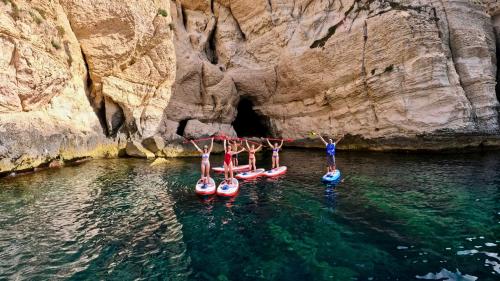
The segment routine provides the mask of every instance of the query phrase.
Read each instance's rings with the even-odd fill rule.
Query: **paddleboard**
[[[233,178],[233,180],[231,184],[226,183],[226,181],[222,181],[218,187],[217,190],[217,195],[221,196],[225,196],[229,197],[233,196],[237,194],[239,189],[239,183],[237,179],[235,178]]]
[[[236,175],[236,178],[241,179],[253,179],[258,177],[264,174],[265,170],[261,168],[262,169],[256,169],[255,171],[251,171],[240,173]]]
[[[199,195],[212,195],[216,193],[216,186],[215,182],[213,178],[210,178],[209,182],[206,184],[205,185],[201,179],[197,182],[195,189],[196,193]]]
[[[273,177],[285,174],[287,170],[287,167],[285,166],[280,166],[280,167],[270,170],[266,171],[264,174],[264,176],[269,177]]]
[[[233,172],[240,172],[250,170],[250,166],[248,165],[238,165],[240,166],[233,167]],[[211,169],[215,172],[223,173],[224,171],[224,167],[222,166],[218,166],[220,167],[214,167]]]
[[[322,182],[327,183],[335,183],[339,181],[341,177],[341,173],[339,169],[336,169],[334,173],[330,172],[326,174],[322,177]]]

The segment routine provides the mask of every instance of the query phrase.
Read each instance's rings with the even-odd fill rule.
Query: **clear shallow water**
[[[337,160],[346,180],[334,190],[327,189],[318,181],[323,173],[324,154],[320,151],[288,150],[282,154],[282,163],[289,166],[288,174],[277,180],[261,180],[243,183],[239,195],[231,200],[214,197],[210,200],[201,200],[193,192],[199,169],[199,159],[174,159],[169,164],[150,167],[148,161],[129,159],[93,161],[79,166],[41,172],[16,178],[0,179],[0,279],[35,280],[59,279],[80,280],[84,279],[129,280],[135,279],[184,280],[412,280],[420,278],[459,280],[500,280],[500,153],[453,155],[366,154],[341,152]],[[269,165],[270,154],[258,155],[258,163]],[[211,163],[221,163],[222,157],[214,156]]]

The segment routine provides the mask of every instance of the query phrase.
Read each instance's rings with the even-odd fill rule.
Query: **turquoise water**
[[[500,153],[441,155],[371,154],[340,152],[336,160],[346,179],[334,189],[327,189],[319,182],[324,170],[324,155],[322,151],[284,150],[281,161],[290,168],[284,177],[273,180],[264,179],[242,183],[239,195],[233,199],[210,198],[206,200],[199,199],[193,192],[199,169],[199,159],[173,159],[169,164],[150,167],[147,160],[124,159],[91,161],[82,165],[0,180],[0,279],[23,280],[240,280],[413,280],[420,278],[437,280],[500,280]],[[257,162],[268,168],[270,154],[260,154]],[[213,156],[212,163],[221,163],[221,156]]]

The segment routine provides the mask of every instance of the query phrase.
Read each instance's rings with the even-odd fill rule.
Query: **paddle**
[[[295,139],[290,139],[274,138],[267,138],[268,140],[273,141],[280,141],[289,142],[293,142],[294,140]]]

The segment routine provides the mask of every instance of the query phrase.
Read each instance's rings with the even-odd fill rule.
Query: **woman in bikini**
[[[233,168],[232,157],[234,154],[238,154],[245,150],[243,148],[239,151],[232,151],[232,147],[231,145],[227,145],[227,142],[225,138],[223,142],[225,154],[224,155],[224,165],[225,181],[229,183],[230,184],[232,184],[233,178]],[[228,181],[228,172],[230,176],[230,181]]]
[[[253,143],[250,147],[247,140],[245,140],[246,146],[246,150],[248,151],[249,155],[249,164],[250,168],[252,171],[256,171],[256,164],[255,153],[259,151],[262,147],[262,143],[258,148],[255,148],[255,146]]]
[[[196,143],[192,140],[191,141],[191,142],[200,153],[202,158],[201,165],[201,180],[202,180],[204,184],[208,184],[210,181],[210,177],[209,173],[210,169],[210,163],[209,158],[213,148],[214,137],[213,139],[212,137],[210,147],[206,145],[204,145],[203,150],[198,147]]]
[[[276,141],[273,146],[268,139],[266,139],[267,142],[269,146],[272,150],[272,169],[274,169],[280,167],[279,160],[279,152],[281,149],[283,144],[283,140],[281,140],[281,143],[278,147],[278,143]]]

